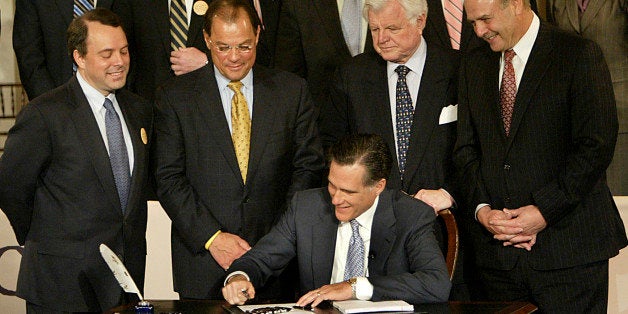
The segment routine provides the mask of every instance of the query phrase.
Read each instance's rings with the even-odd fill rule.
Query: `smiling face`
[[[414,53],[419,47],[421,39],[422,31],[425,25],[425,14],[420,15],[415,21],[408,20],[404,8],[396,1],[391,1],[379,10],[375,11],[371,8],[368,13],[369,28],[371,33],[375,50],[387,61],[398,63],[405,63]]]
[[[204,33],[206,43],[211,52],[212,62],[223,76],[232,81],[238,81],[245,77],[253,66],[256,59],[256,48],[259,37],[259,29],[254,29],[245,11],[241,9],[235,21],[230,22],[218,16],[213,18],[211,28],[211,34]],[[241,51],[236,47],[246,47],[252,48],[247,51]],[[228,46],[232,48],[222,52],[218,48]]]
[[[477,36],[488,42],[493,51],[504,51],[512,48],[523,36],[527,30],[529,24],[522,23],[522,13],[526,12],[523,7],[523,0],[510,0],[505,3],[500,0],[469,0],[464,2],[464,6],[467,14],[467,19],[473,26]]]
[[[364,181],[367,176],[366,167],[358,163],[351,165],[340,165],[333,161],[330,163],[330,169],[328,179],[328,191],[332,199],[332,203],[335,207],[335,214],[337,219],[344,222],[349,221],[359,216],[372,206],[377,196],[384,190],[386,180],[382,179],[371,185],[365,185]]]
[[[114,91],[121,88],[125,85],[130,63],[130,59],[127,40],[122,27],[117,27],[107,26],[98,22],[88,21],[86,23],[88,30],[86,41],[86,53],[82,57],[78,51],[74,49],[73,56],[78,68],[79,73],[89,84],[105,96]]]

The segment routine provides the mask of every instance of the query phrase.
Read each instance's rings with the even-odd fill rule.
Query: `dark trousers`
[[[606,313],[608,304],[608,260],[564,269],[552,270],[536,270],[531,268],[526,258],[522,256],[514,269],[510,270],[481,269],[481,278],[486,288],[489,299],[507,301],[527,301],[539,306],[539,313]]]

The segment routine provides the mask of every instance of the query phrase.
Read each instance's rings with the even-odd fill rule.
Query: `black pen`
[[[245,296],[247,300],[250,300],[251,299],[247,289],[241,289],[241,293]]]

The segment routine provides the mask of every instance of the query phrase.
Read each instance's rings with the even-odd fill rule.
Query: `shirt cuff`
[[[246,281],[250,281],[250,278],[245,272],[241,271],[235,271],[227,275],[227,276],[223,283],[223,286],[226,286],[229,280],[233,277],[237,275],[241,275],[245,277],[248,280]]]
[[[373,286],[366,277],[357,277],[356,284],[356,298],[359,300],[369,300],[372,298],[373,292]]]
[[[490,205],[486,203],[482,203],[478,205],[476,206],[478,207],[476,207],[474,216],[476,221],[479,221],[477,216],[478,212],[481,208],[485,206],[489,206],[490,208]]]
[[[221,232],[221,230],[218,230],[205,244],[205,249],[209,251],[209,249],[211,245],[215,239]]]

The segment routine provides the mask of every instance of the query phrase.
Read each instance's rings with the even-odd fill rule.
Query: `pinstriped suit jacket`
[[[505,136],[501,121],[499,99],[499,54],[485,47],[471,51],[461,66],[460,78],[458,138],[454,154],[455,161],[464,178],[463,185],[470,204],[488,203],[495,209],[519,207],[532,204],[538,206],[548,225],[538,236],[532,251],[502,246],[478,223],[473,224],[476,249],[479,266],[510,270],[521,255],[528,254],[530,265],[539,270],[564,268],[609,259],[627,244],[626,232],[606,183],[605,173],[612,156],[617,134],[617,116],[609,72],[599,47],[592,42],[561,31],[542,23],[518,89],[509,138]],[[468,211],[471,216],[474,210],[472,205]]]

